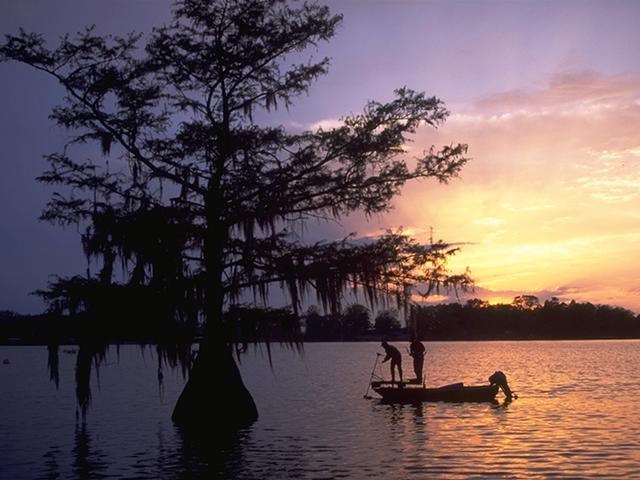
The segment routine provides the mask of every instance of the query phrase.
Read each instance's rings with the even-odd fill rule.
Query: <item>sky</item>
[[[345,18],[331,42],[310,52],[315,58],[332,57],[330,71],[289,111],[277,111],[272,120],[294,129],[337,124],[342,116],[359,112],[368,100],[390,100],[394,89],[404,86],[441,98],[451,113],[446,123],[437,129],[419,129],[407,152],[418,154],[432,145],[468,144],[470,160],[458,178],[445,185],[430,180],[407,184],[390,212],[367,221],[357,214],[323,230],[327,237],[339,237],[347,231],[369,236],[399,226],[423,242],[432,237],[460,245],[460,251],[449,264],[453,273],[469,268],[476,282],[476,291],[461,297],[508,303],[519,294],[618,305],[640,313],[640,122],[640,28],[640,1],[425,1],[344,0],[325,3]],[[63,229],[36,220],[53,190],[33,180],[47,166],[41,156],[59,150],[70,133],[59,130],[46,116],[63,91],[48,78],[17,64],[0,64],[0,160],[4,168],[0,180],[0,308],[26,313],[42,312],[43,303],[28,292],[44,287],[53,275],[83,274],[86,269],[76,228]],[[59,0],[55,2],[0,0],[0,33],[16,33],[19,27],[54,38],[95,23],[99,33],[144,32],[170,18],[170,2],[162,0]]]

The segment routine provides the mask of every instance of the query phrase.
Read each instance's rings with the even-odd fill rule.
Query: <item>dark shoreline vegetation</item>
[[[574,302],[565,303],[553,298],[540,304],[536,297],[523,295],[515,298],[513,303],[491,305],[479,299],[473,299],[463,303],[412,306],[404,314],[392,309],[379,311],[375,317],[366,306],[358,304],[350,305],[340,314],[323,314],[313,305],[299,318],[286,309],[245,309],[232,311],[234,320],[243,316],[242,323],[248,325],[258,323],[265,325],[270,315],[274,317],[273,328],[263,336],[267,342],[287,342],[287,337],[279,328],[283,317],[289,316],[292,321],[299,320],[304,329],[300,336],[305,342],[340,341],[379,341],[383,339],[402,341],[408,340],[410,329],[416,331],[420,340],[427,341],[544,340],[627,339],[640,338],[640,316],[622,307]],[[77,334],[89,319],[81,315],[73,317],[48,314],[22,315],[9,311],[0,311],[0,345],[65,345],[78,343]],[[101,325],[102,337],[110,343],[166,344],[169,338],[173,344],[198,343],[201,338],[200,326],[188,331],[166,330],[156,324],[156,328],[141,328],[137,332],[119,328],[117,323],[109,325]],[[407,326],[403,327],[400,319],[403,315]],[[91,329],[98,327],[93,321]],[[131,325],[125,320],[122,325]]]

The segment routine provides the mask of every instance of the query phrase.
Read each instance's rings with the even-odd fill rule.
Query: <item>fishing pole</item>
[[[371,384],[372,381],[375,374],[376,369],[378,361],[378,360],[381,355],[380,353],[376,353],[376,356],[373,368],[370,377],[368,384],[367,389],[363,398],[367,399],[372,397],[368,397],[368,392],[370,388]]]

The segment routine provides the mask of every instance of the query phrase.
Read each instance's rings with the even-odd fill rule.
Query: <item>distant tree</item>
[[[342,315],[338,313],[332,313],[322,314],[317,306],[314,305],[309,308],[304,316],[305,326],[305,340],[318,341],[338,341],[344,339]]]
[[[489,306],[489,302],[476,298],[472,299],[470,299],[467,301],[465,306],[472,309],[485,308]]]
[[[375,329],[377,333],[383,334],[387,334],[401,329],[401,325],[398,316],[398,310],[382,310],[376,317],[374,323]]]
[[[20,316],[19,314],[13,311],[6,310],[2,310],[1,312],[0,310],[0,320],[11,320],[16,318]]]
[[[430,337],[437,328],[436,322],[437,322],[435,311],[433,308],[423,305],[411,305],[407,319],[408,328],[410,335],[415,335],[418,339],[422,340]]]
[[[366,306],[359,304],[352,304],[345,309],[342,315],[342,324],[345,335],[348,338],[366,333],[372,327],[370,311]]]
[[[294,133],[255,120],[258,114],[289,106],[328,68],[328,60],[301,62],[300,52],[332,37],[342,17],[331,15],[328,8],[311,3],[293,5],[281,0],[184,0],[175,2],[173,23],[154,30],[141,50],[140,35],[100,37],[90,28],[73,38],[65,36],[57,48],[48,49],[42,36],[22,31],[0,45],[0,59],[19,61],[55,78],[67,92],[63,102],[50,115],[56,123],[76,133],[63,152],[48,155],[49,168],[39,180],[68,189],[54,194],[42,216],[47,221],[84,226],[83,245],[87,256],[100,264],[99,270],[82,281],[60,278],[44,293],[53,309],[87,313],[87,319],[99,316],[102,305],[113,313],[124,290],[147,291],[153,311],[167,323],[205,324],[204,339],[172,418],[179,425],[216,428],[244,426],[257,418],[257,409],[242,381],[232,353],[233,342],[263,340],[261,322],[252,310],[236,310],[237,314],[224,316],[224,311],[250,298],[266,304],[271,285],[286,288],[294,314],[298,313],[302,298],[313,291],[325,309],[339,313],[346,288],[363,288],[370,303],[385,294],[404,302],[420,287],[426,294],[439,285],[470,285],[468,275],[449,275],[443,265],[455,249],[442,242],[424,246],[397,231],[366,242],[343,240],[303,245],[287,228],[311,219],[332,220],[356,211],[371,215],[391,209],[391,201],[408,180],[430,178],[445,182],[456,176],[467,160],[465,144],[433,148],[408,161],[404,146],[419,125],[439,126],[449,114],[439,99],[401,87],[389,103],[368,102],[361,113],[345,117],[338,128]],[[74,155],[73,146],[96,141],[106,160],[85,160],[87,151]],[[289,323],[288,343],[298,343],[298,325]],[[230,338],[227,333],[242,331],[245,339]],[[228,323],[248,321],[253,328]],[[211,384],[224,385],[224,396]]]
[[[543,306],[545,308],[557,308],[563,306],[565,306],[565,304],[560,302],[559,298],[555,297],[546,300]]]
[[[303,318],[305,325],[305,339],[316,340],[334,340],[333,335],[335,333],[329,324],[328,319],[321,313],[319,308],[315,305],[308,307],[307,311]]]
[[[540,307],[540,305],[538,297],[531,295],[521,295],[515,297],[512,303],[516,308],[521,309],[530,310],[535,309]]]
[[[313,305],[308,307],[307,311],[303,318],[305,326],[305,337],[310,338],[319,338],[321,334],[323,317],[319,309],[316,305]]]

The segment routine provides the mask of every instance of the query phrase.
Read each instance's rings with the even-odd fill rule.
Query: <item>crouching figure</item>
[[[499,386],[502,390],[507,398],[510,399],[514,398],[514,394],[511,390],[507,382],[506,375],[501,371],[496,371],[489,377],[489,381],[492,385],[495,384]]]

